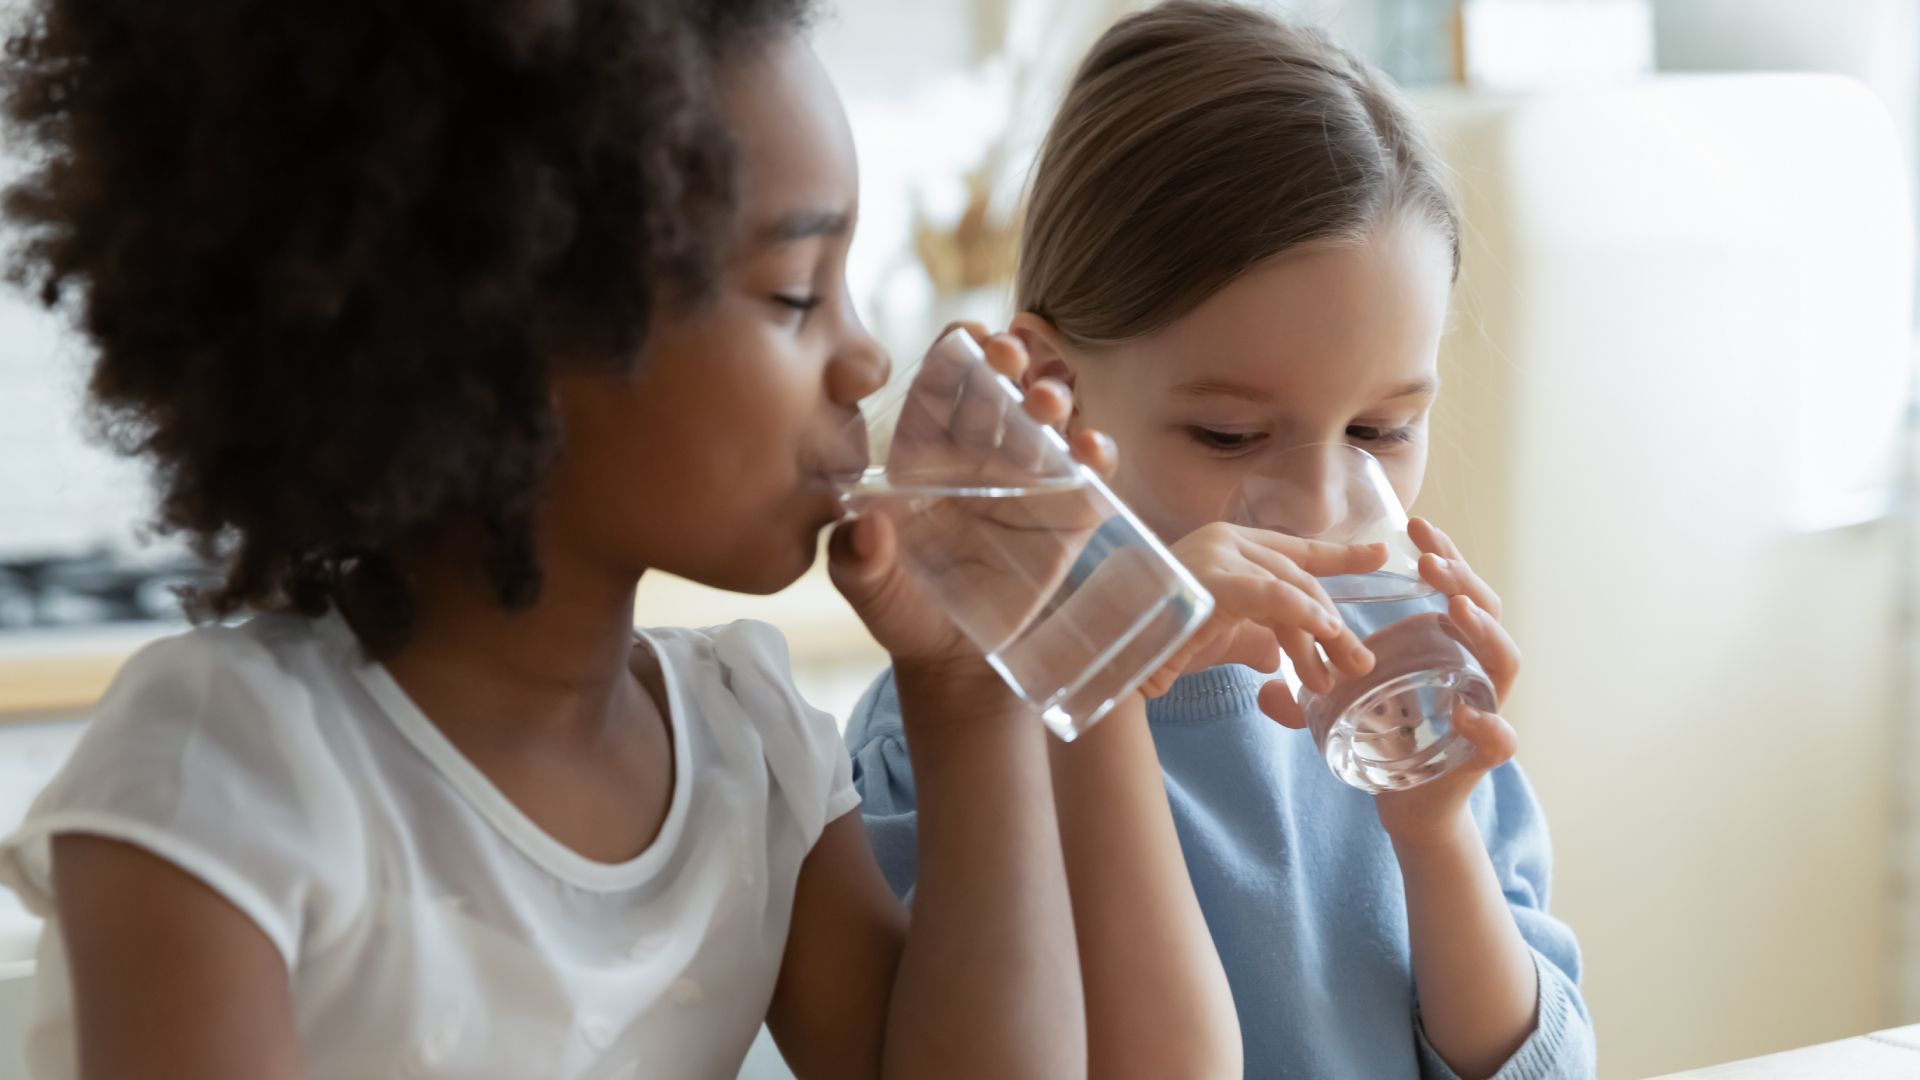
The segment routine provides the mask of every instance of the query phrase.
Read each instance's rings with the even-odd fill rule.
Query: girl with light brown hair
[[[1240,482],[1274,454],[1307,444],[1350,443],[1377,457],[1402,504],[1412,506],[1425,474],[1429,416],[1440,387],[1437,354],[1460,257],[1459,224],[1441,164],[1390,83],[1321,34],[1236,4],[1176,0],[1122,20],[1097,43],[1074,79],[1035,169],[1020,257],[1013,328],[1034,357],[1032,372],[1073,386],[1076,423],[1111,432],[1121,448],[1115,488],[1215,593],[1220,612],[1180,678],[1156,700],[1130,702],[1086,736],[1087,750],[1144,726],[1158,754],[1187,868],[1231,984],[1249,1077],[1585,1078],[1594,1074],[1594,1035],[1578,988],[1579,954],[1573,934],[1546,911],[1551,856],[1542,809],[1513,758],[1517,737],[1502,717],[1461,705],[1453,729],[1474,747],[1464,766],[1423,786],[1372,796],[1341,783],[1304,733],[1300,705],[1270,674],[1285,651],[1309,684],[1326,677],[1304,632],[1332,614],[1306,542],[1219,521]],[[890,674],[867,695],[848,734],[874,846],[896,890],[915,883],[916,793]],[[1154,943],[1106,941],[1079,927],[1096,1076],[1129,1074],[1127,1048],[1180,1039],[1179,1020],[1155,1011]],[[1504,702],[1518,670],[1518,650],[1499,621],[1500,602],[1440,529],[1416,518],[1410,530],[1427,584],[1448,597],[1449,612]],[[1129,1019],[1127,1037],[1102,1041],[1095,1005]],[[1328,652],[1338,667],[1372,661]]]

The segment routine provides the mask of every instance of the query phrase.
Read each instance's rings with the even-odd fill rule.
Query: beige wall
[[[1839,81],[1743,78],[1521,101],[1444,97],[1429,104],[1462,188],[1469,234],[1425,512],[1452,528],[1504,597],[1528,666],[1510,712],[1555,833],[1557,909],[1581,934],[1605,1077],[1637,1077],[1859,1033],[1901,1018],[1890,1015],[1891,731],[1897,700],[1895,530],[1887,523],[1798,532],[1787,523],[1821,493],[1792,483],[1796,437],[1809,435],[1808,382],[1886,380],[1854,361],[1906,348],[1908,228],[1896,151],[1866,96]]]

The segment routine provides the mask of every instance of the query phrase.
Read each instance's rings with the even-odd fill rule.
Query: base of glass
[[[1199,630],[1214,609],[1211,595],[1197,588],[1166,597],[1119,640],[1110,644],[1096,661],[1075,681],[1034,704],[1047,728],[1062,741],[1070,743],[1082,735],[1163,666]],[[986,658],[1016,691],[1026,696],[1020,680],[992,653]]]
[[[1452,728],[1453,707],[1461,702],[1490,713],[1496,709],[1495,692],[1486,677],[1475,670],[1451,668],[1415,672],[1392,679],[1368,690],[1329,724],[1313,726],[1330,769],[1349,785],[1372,794],[1411,789],[1453,771],[1472,754],[1472,744],[1456,736]]]

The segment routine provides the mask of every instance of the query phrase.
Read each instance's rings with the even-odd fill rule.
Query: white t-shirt
[[[778,976],[800,866],[827,824],[857,806],[848,759],[831,718],[808,707],[793,687],[783,638],[765,624],[639,633],[664,670],[675,753],[675,789],[658,837],[640,857],[617,865],[588,860],[544,833],[462,756],[380,666],[367,664],[343,620],[267,616],[235,628],[203,628],[144,649],[117,678],[74,756],[0,850],[0,881],[51,920],[50,836],[71,831],[116,838],[149,850],[202,880],[258,924],[287,961],[303,1057],[311,1080],[405,1076],[480,1078],[732,1077],[761,1025]],[[78,1073],[70,981],[56,924],[50,922],[40,944],[39,1004],[26,1049],[34,1078],[67,1080]]]

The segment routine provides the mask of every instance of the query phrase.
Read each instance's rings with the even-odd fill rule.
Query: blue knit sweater
[[[1371,797],[1338,781],[1305,733],[1286,730],[1261,713],[1254,700],[1263,678],[1246,668],[1222,667],[1183,678],[1148,711],[1182,848],[1208,925],[1225,965],[1243,1034],[1247,1078],[1302,1080],[1457,1080],[1425,1040],[1418,1019],[1401,874]],[[1595,1037],[1578,989],[1579,953],[1572,931],[1547,913],[1550,854],[1546,824],[1533,792],[1516,765],[1494,771],[1473,794],[1471,805],[1517,925],[1535,953],[1540,989],[1537,1030],[1498,1074],[1497,1080],[1589,1080],[1595,1073]],[[892,675],[876,682],[855,711],[847,736],[867,826],[881,865],[895,891],[908,896],[916,876],[915,793]]]

